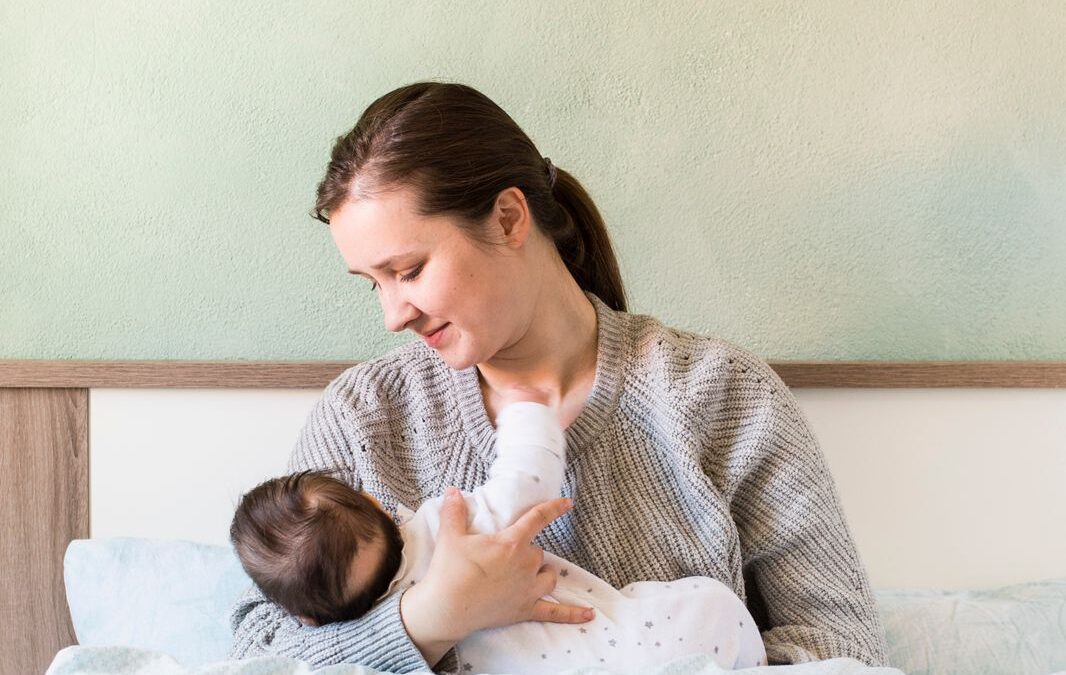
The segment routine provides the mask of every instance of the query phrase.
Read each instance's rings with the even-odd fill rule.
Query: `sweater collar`
[[[625,313],[613,310],[594,294],[585,292],[597,312],[597,358],[595,380],[584,407],[578,417],[564,432],[568,449],[571,453],[579,452],[600,436],[612,417],[617,407],[624,375],[625,334],[624,329]],[[476,365],[459,371],[452,371],[459,409],[468,437],[481,454],[490,460],[495,456],[494,436],[495,430],[487,415],[481,390]]]

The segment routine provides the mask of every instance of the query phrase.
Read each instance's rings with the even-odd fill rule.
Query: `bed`
[[[224,542],[228,515],[238,495],[257,480],[280,472],[303,418],[321,387],[350,363],[0,362],[0,474],[8,478],[2,499],[4,583],[0,629],[16,638],[0,657],[0,672],[311,672],[305,664],[281,660],[252,664],[222,661],[228,648],[227,606],[247,582]],[[794,390],[825,451],[861,554],[866,562],[889,637],[892,664],[907,673],[1049,673],[1066,670],[1066,539],[1061,534],[1066,508],[1059,495],[1066,472],[1066,363],[773,363]],[[772,671],[833,673],[890,672],[836,660]],[[663,673],[718,672],[711,662],[697,660],[664,666]],[[193,474],[190,454],[213,462],[207,476]],[[362,672],[346,665],[329,672]]]

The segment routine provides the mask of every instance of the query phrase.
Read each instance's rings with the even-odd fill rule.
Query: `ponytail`
[[[593,293],[613,309],[626,312],[627,306],[624,287],[614,251],[603,219],[591,197],[578,180],[566,171],[556,168],[557,179],[553,191],[553,195],[560,208],[563,221],[562,233],[567,233],[556,239],[556,246],[566,266],[582,289]]]

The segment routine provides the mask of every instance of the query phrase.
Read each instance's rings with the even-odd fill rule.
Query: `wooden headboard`
[[[0,592],[0,632],[15,637],[0,654],[0,673],[43,672],[58,650],[75,642],[63,588],[62,559],[69,541],[89,536],[90,495],[89,484],[89,390],[115,388],[232,388],[321,389],[351,362],[270,363],[252,362],[122,362],[0,361],[0,475],[4,478],[0,496],[0,559],[5,581]],[[770,364],[792,388],[1066,388],[1066,362],[780,362]]]

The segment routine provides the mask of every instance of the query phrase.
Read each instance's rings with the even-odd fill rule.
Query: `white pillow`
[[[889,651],[889,664],[911,675],[982,675],[986,674],[1041,675],[1066,670],[1066,578],[977,591],[883,591],[877,593],[878,608],[886,629]]]

